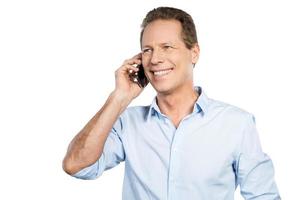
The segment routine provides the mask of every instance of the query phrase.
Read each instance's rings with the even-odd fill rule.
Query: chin
[[[160,83],[162,84],[152,84],[152,86],[155,90],[157,93],[158,94],[170,94],[173,88],[173,87],[166,83],[164,84]]]

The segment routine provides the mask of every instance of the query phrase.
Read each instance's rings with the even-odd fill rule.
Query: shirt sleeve
[[[240,191],[242,196],[247,200],[281,200],[278,191],[274,178],[274,168],[272,162],[270,158],[267,154],[263,153],[261,147],[258,135],[255,124],[255,120],[253,115],[249,115],[247,118],[246,123],[243,134],[243,138],[241,142],[237,168],[236,173],[237,177],[237,181],[240,186]]]
[[[114,125],[105,143],[104,148],[102,154],[98,160],[93,164],[81,170],[73,175],[71,175],[75,177],[81,179],[89,180],[98,178],[104,171],[112,168],[117,165],[121,162],[125,160],[125,154],[121,137],[120,137],[122,130],[122,122],[120,116]]]

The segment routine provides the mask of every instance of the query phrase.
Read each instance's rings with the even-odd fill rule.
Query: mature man
[[[130,200],[144,200],[148,199],[189,200],[203,199],[208,200],[233,200],[235,189],[239,184],[242,196],[246,199],[259,200],[271,200],[280,199],[274,179],[273,166],[269,157],[262,152],[257,132],[255,127],[253,115],[243,110],[228,104],[208,98],[200,87],[194,86],[193,81],[193,69],[199,57],[199,49],[194,22],[189,14],[179,9],[167,7],[160,7],[149,12],[143,22],[141,34],[141,53],[125,61],[115,74],[116,78],[116,85],[105,104],[71,142],[62,166],[66,172],[78,178],[87,179],[94,179],[101,175],[103,171],[111,168],[125,160],[125,176],[123,186],[123,199]],[[151,105],[145,106],[127,107],[131,101],[139,95],[144,89],[129,78],[130,74],[137,72],[140,69],[133,66],[142,64],[146,77],[157,93]]]

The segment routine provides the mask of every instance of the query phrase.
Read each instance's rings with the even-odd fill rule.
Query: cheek
[[[187,52],[183,52],[182,54],[174,56],[173,60],[176,64],[177,67],[181,69],[180,70],[184,71],[185,70],[191,65],[191,55],[186,53]]]
[[[181,57],[181,59],[177,59],[176,67],[178,71],[178,75],[184,78],[185,76],[185,78],[190,77],[193,72],[193,65],[190,59],[191,58],[184,57],[186,58]]]
[[[148,57],[144,56],[142,56],[142,64],[145,68],[146,70],[150,64],[150,59]]]

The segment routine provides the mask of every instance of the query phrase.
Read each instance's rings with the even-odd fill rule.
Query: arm
[[[126,60],[123,64],[115,73],[116,81],[116,85],[115,90],[111,93],[103,107],[98,111],[95,115],[85,126],[74,138],[71,142],[69,146],[65,157],[63,161],[63,169],[69,174],[74,174],[84,168],[96,162],[100,157],[103,151],[104,146],[107,138],[114,124],[120,115],[126,108],[132,100],[140,94],[142,90],[138,85],[130,81],[128,77],[128,71],[130,70],[137,71],[137,68],[133,67],[132,64],[140,64],[140,55],[138,55],[129,60]]]
[[[253,199],[258,200],[281,200],[278,191],[274,178],[274,168],[271,159],[262,151],[260,143],[253,116],[249,116],[247,119],[246,126],[245,126],[243,139],[241,143],[240,154],[238,159],[237,176],[237,180],[240,186],[241,195],[247,200]]]

